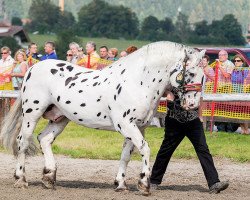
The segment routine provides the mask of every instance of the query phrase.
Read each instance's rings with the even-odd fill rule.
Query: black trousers
[[[209,187],[213,185],[214,183],[219,182],[218,174],[216,169],[211,155],[208,148],[202,124],[198,118],[191,121],[185,123],[181,123],[174,119],[167,116],[165,122],[165,137],[159,150],[154,164],[152,170],[151,178],[150,179],[151,183],[156,184],[161,184],[162,180],[171,157],[173,153],[182,140],[187,136],[193,145],[200,162],[206,179]]]

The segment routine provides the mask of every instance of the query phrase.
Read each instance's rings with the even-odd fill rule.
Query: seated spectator
[[[45,51],[45,55],[42,56],[40,60],[42,61],[48,59],[58,59],[55,51],[55,43],[51,41],[49,41],[45,43],[44,49]]]
[[[85,56],[84,51],[82,47],[79,47],[78,52],[78,61],[77,62],[83,58],[87,56],[86,55]]]
[[[204,71],[205,79],[203,83],[204,84],[203,86],[205,90],[203,91],[206,93],[212,93],[213,91],[213,90],[215,75],[213,68],[209,66],[209,62],[210,60],[209,56],[205,55],[202,60],[202,66]]]
[[[108,58],[109,56],[108,60],[117,61],[118,60],[117,55],[118,57],[118,49],[116,48],[110,48],[108,52]]]
[[[5,46],[1,48],[1,52],[0,69],[0,90],[13,90],[11,79],[10,73],[11,74],[14,61],[14,60],[11,56],[10,48],[6,46]]]
[[[138,49],[137,47],[132,45],[133,46],[129,46],[126,50],[127,54],[131,54],[132,53]]]
[[[88,42],[87,42],[86,46],[86,50],[87,56],[78,61],[77,65],[96,70],[98,65],[98,60],[99,62],[100,56],[97,54],[96,49],[96,44],[92,41]]]
[[[121,51],[120,55],[120,59],[121,57],[125,57],[129,54],[125,51]]]
[[[72,50],[68,50],[66,54],[66,61],[73,63],[72,62],[73,58],[73,54]]]
[[[107,46],[101,46],[99,49],[100,58],[103,59],[108,60],[109,56],[108,54],[108,50]]]
[[[79,48],[80,48],[79,44],[78,44],[75,42],[71,42],[69,45],[69,49],[70,49],[73,55],[71,63],[75,64],[80,60],[79,53]]]
[[[18,50],[15,55],[14,57],[15,61],[13,65],[12,73],[11,74],[12,80],[12,84],[14,88],[14,90],[20,90],[21,88],[24,76],[28,68],[28,64],[26,62],[27,58],[25,52],[22,50]]]
[[[35,63],[39,62],[40,59],[42,55],[40,54],[38,54],[37,49],[37,44],[33,42],[29,44],[28,47],[28,51],[26,57],[27,55],[28,66],[30,67],[34,65]]]
[[[243,93],[243,87],[245,80],[248,75],[249,69],[244,67],[248,67],[244,59],[241,55],[237,54],[238,55],[235,55],[233,59],[235,66],[235,67],[232,73],[232,80],[233,88],[233,92],[238,93]]]

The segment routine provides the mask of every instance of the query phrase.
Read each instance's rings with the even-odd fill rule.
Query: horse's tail
[[[15,157],[18,153],[18,148],[17,141],[16,139],[21,130],[23,117],[22,116],[22,111],[21,106],[22,108],[22,102],[21,97],[18,97],[15,102],[11,109],[6,116],[3,121],[2,124],[0,139],[1,144],[8,150],[12,151]],[[29,146],[27,150],[24,152],[28,155],[34,155],[37,149],[37,148],[34,142],[33,137],[29,140]]]

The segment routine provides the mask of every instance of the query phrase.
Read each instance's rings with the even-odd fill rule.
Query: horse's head
[[[203,79],[204,75],[203,70],[199,65],[202,58],[205,52],[205,51],[201,52],[194,52],[190,55],[187,53],[186,57],[185,57],[183,62],[180,62],[175,65],[172,69],[171,73],[170,74],[170,82],[172,86],[177,92],[181,102],[180,102],[182,107],[187,110],[198,108],[200,102],[201,92],[203,81]]]

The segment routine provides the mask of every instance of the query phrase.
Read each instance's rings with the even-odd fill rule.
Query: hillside
[[[112,5],[122,5],[128,7],[137,14],[140,21],[149,15],[155,16],[159,19],[163,19],[165,17],[169,17],[175,20],[179,9],[183,13],[189,16],[189,21],[192,23],[203,20],[204,19],[210,22],[213,20],[218,20],[222,18],[225,14],[234,14],[241,24],[245,34],[248,27],[250,19],[250,0],[187,0],[104,0]],[[10,16],[28,17],[28,11],[31,4],[33,0],[5,0],[6,10]],[[65,9],[73,13],[77,18],[77,13],[82,6],[90,2],[92,0],[65,0]],[[50,0],[56,4],[58,4],[58,0]]]

